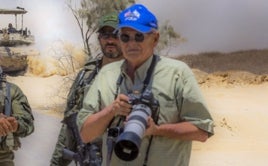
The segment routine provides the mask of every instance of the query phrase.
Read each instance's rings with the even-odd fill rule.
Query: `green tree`
[[[160,37],[159,42],[155,51],[157,53],[155,54],[160,54],[166,56],[168,56],[168,54],[170,50],[171,47],[175,47],[179,45],[182,42],[186,42],[186,39],[184,38],[178,33],[174,30],[173,26],[169,24],[169,21],[165,21],[165,23],[161,25],[160,25],[159,29]]]
[[[129,5],[135,3],[135,0],[127,0],[123,1],[119,0],[81,0],[79,5],[78,6],[77,1],[73,0],[67,0],[66,4],[72,12],[76,20],[80,30],[84,46],[84,49],[86,53],[91,59],[92,55],[92,46],[90,42],[90,39],[96,30],[97,30],[97,26],[99,18],[104,15],[111,12],[118,12],[122,10],[128,6]]]
[[[75,18],[80,29],[85,51],[89,58],[92,58],[92,45],[90,42],[91,37],[97,29],[98,20],[101,16],[114,11],[119,12],[124,9],[128,6],[132,4],[136,3],[135,0],[80,0],[79,4],[78,6],[77,1],[73,0],[67,0],[66,4],[72,12]],[[160,40],[157,48],[155,53],[161,53],[167,56],[169,49],[165,49],[176,45],[185,40],[179,35],[169,23],[167,20],[163,25],[161,25],[159,29],[160,33]],[[167,53],[162,53],[164,49]]]

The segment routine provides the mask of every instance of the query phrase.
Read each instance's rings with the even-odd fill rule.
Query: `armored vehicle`
[[[1,19],[2,21],[1,16],[6,15],[14,15],[16,20],[9,23],[7,24],[9,25],[2,25],[0,22],[0,65],[4,71],[8,74],[13,74],[18,72],[21,73],[27,69],[27,54],[23,53],[21,52],[23,51],[13,51],[19,49],[14,49],[21,46],[28,46],[34,43],[34,36],[32,35],[31,34],[30,30],[26,27],[24,27],[23,17],[27,12],[24,8],[18,7],[14,9],[1,9],[0,7],[0,21]],[[22,21],[20,23],[20,27],[18,27],[18,21]],[[20,17],[20,19],[17,18]]]

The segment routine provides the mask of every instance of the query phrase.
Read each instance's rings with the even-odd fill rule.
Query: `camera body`
[[[143,105],[151,109],[151,117],[155,120],[153,121],[157,122],[157,120],[159,112],[159,104],[158,100],[155,99],[152,92],[150,90],[146,89],[142,94],[138,93],[134,93],[128,94],[129,99],[129,103],[133,106],[132,108],[132,112],[140,109],[136,108],[142,105]]]
[[[150,90],[146,89],[142,94],[138,93],[132,93],[128,95],[129,98],[129,102],[132,106],[132,110],[128,117],[128,119],[124,127],[123,131],[119,136],[116,142],[114,149],[116,155],[121,159],[126,161],[130,161],[135,159],[139,153],[139,149],[141,142],[143,136],[147,127],[147,121],[149,116],[151,116],[154,120],[157,123],[159,112],[159,101],[154,98],[153,94]]]

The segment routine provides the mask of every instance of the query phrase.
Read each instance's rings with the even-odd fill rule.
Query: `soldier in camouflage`
[[[50,166],[65,166],[70,164],[72,160],[66,159],[63,155],[63,149],[67,148],[68,149],[74,152],[77,152],[78,141],[70,130],[70,126],[66,122],[68,118],[79,111],[82,107],[82,103],[85,93],[89,88],[91,84],[101,67],[109,63],[123,59],[122,58],[122,54],[117,36],[114,31],[117,26],[118,22],[118,18],[117,13],[111,13],[102,17],[99,22],[98,32],[97,30],[99,43],[103,54],[98,56],[94,59],[85,64],[84,68],[79,72],[73,84],[70,89],[67,100],[67,106],[64,113],[64,117],[62,126],[59,134],[57,143],[50,162]],[[101,149],[101,140],[97,140],[90,143],[97,145],[98,148]],[[86,164],[92,166],[95,164]],[[78,128],[76,133],[79,133]],[[101,155],[101,152],[98,153]],[[75,121],[72,122],[75,123]]]
[[[14,84],[7,82],[0,66],[0,165],[9,166],[14,166],[14,151],[21,147],[21,143],[20,142],[19,137],[25,137],[33,133],[34,129],[34,120],[31,109],[26,97],[20,88]]]

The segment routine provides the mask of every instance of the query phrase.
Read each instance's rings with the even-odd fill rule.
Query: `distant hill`
[[[187,55],[179,56],[174,59],[177,59],[183,61],[189,65],[197,76],[199,80],[199,83],[204,83],[213,80],[216,76],[218,81],[220,80],[227,83],[243,83],[258,84],[264,82],[268,82],[268,49],[264,50],[255,50],[241,51],[229,53],[212,52],[206,53],[202,53],[194,55]]]

